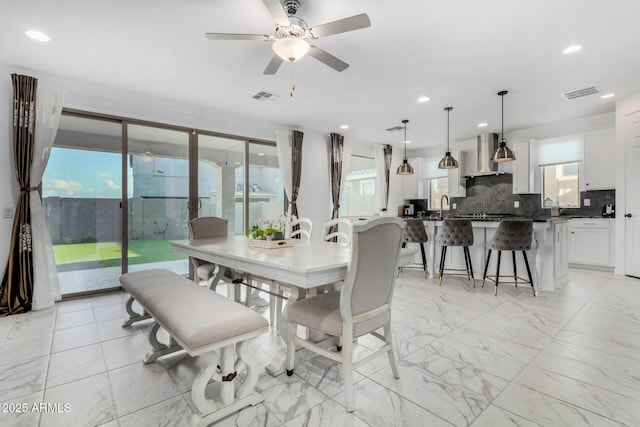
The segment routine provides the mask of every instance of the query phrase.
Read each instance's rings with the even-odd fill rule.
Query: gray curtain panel
[[[16,175],[20,190],[15,213],[10,244],[9,257],[0,288],[0,317],[30,311],[33,297],[33,264],[31,222],[29,192],[36,190],[30,186],[30,178],[34,147],[37,79],[27,76],[12,74],[13,94],[13,136],[14,164]]]
[[[339,217],[340,200],[341,186],[343,178],[342,173],[344,146],[344,138],[342,135],[335,133],[331,133],[330,136],[331,147],[330,152],[330,170],[331,190],[333,206],[331,219],[335,219]],[[330,233],[337,232],[337,226],[333,226],[330,231]],[[338,241],[335,237],[334,240]]]
[[[383,147],[384,155],[385,179],[385,195],[386,193],[385,201],[385,205],[382,211],[387,213],[389,193],[390,181],[390,175],[392,155],[392,146],[388,144]]]
[[[291,203],[291,215],[294,215],[299,218],[299,214],[297,206],[297,200],[301,178],[302,154],[303,132],[295,130],[292,133],[292,141],[291,145],[292,155],[292,191],[290,203]],[[294,230],[298,229],[297,225]],[[299,234],[296,238],[300,238]]]

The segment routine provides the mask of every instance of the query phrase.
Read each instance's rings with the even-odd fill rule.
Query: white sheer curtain
[[[291,131],[275,130],[276,138],[276,145],[279,168],[281,173],[286,194],[289,200],[291,200],[292,188],[292,164],[291,141]],[[291,212],[291,204],[286,211]]]
[[[40,310],[51,306],[61,298],[59,282],[57,274],[50,233],[47,226],[39,192],[31,190],[30,195],[34,280],[32,310]],[[39,83],[37,88],[36,107],[36,119],[34,143],[34,150],[30,181],[32,187],[38,187],[42,179],[58,129],[64,95],[63,89]]]
[[[376,175],[376,192],[379,211],[382,212],[387,208],[388,201],[387,199],[388,195],[386,190],[387,186],[386,178],[385,155],[385,145],[377,144],[374,147],[374,156]]]
[[[342,167],[341,174],[340,196],[342,201],[344,197],[344,189],[349,171],[353,142],[348,138],[344,136],[343,143]]]

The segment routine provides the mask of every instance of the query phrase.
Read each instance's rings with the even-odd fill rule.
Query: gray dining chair
[[[354,408],[354,395],[353,372],[361,365],[382,354],[387,354],[394,378],[399,378],[395,360],[396,356],[391,333],[391,304],[396,278],[396,273],[405,222],[398,217],[381,217],[353,225],[350,244],[350,258],[342,290],[325,293],[288,304],[285,309],[287,356],[286,363],[287,375],[292,375],[295,365],[296,346],[301,346],[330,359],[342,364],[342,369],[347,412],[352,412]],[[303,339],[296,334],[298,325],[336,337],[342,345],[335,346],[335,351],[331,351],[311,340]],[[353,360],[354,354],[353,347],[354,339],[370,334],[385,342],[379,349],[358,360]],[[383,335],[376,331],[383,328]]]
[[[227,237],[228,220],[217,217],[208,216],[192,219],[188,224],[190,239],[200,239],[222,237]],[[205,280],[210,289],[215,291],[218,283],[221,280],[222,276],[218,274],[218,266],[214,263],[192,257],[190,258],[195,271],[195,281]],[[228,282],[231,283],[231,278]]]
[[[500,223],[496,232],[488,245],[488,252],[483,277],[482,285],[484,288],[485,280],[489,279],[495,283],[495,288],[494,295],[497,296],[500,279],[500,269],[501,251],[512,251],[513,272],[513,276],[501,276],[504,277],[510,277],[514,280],[510,282],[503,281],[502,283],[513,283],[517,289],[519,279],[521,283],[529,283],[534,297],[536,296],[536,292],[526,252],[531,249],[533,230],[533,224],[532,220],[503,220]],[[528,281],[518,276],[516,264],[516,251],[521,251],[524,259],[525,265],[528,275]],[[487,275],[488,268],[492,251],[497,251],[497,265],[495,277]]]

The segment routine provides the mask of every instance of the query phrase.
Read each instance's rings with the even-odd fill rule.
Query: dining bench
[[[269,331],[268,321],[260,315],[246,307],[195,283],[187,278],[165,269],[153,269],[123,274],[120,278],[121,285],[143,309],[145,314],[155,321],[149,330],[148,336],[152,349],[143,359],[144,364],[155,362],[159,357],[183,350],[193,357],[199,369],[191,387],[191,398],[198,411],[190,421],[190,425],[206,426],[247,406],[259,404],[264,399],[255,389],[258,377],[258,364],[251,356],[249,346],[250,340]],[[205,397],[205,389],[211,378],[219,384],[219,395],[216,400]],[[157,335],[160,328],[164,329],[170,336],[168,345],[160,342]],[[247,368],[243,376],[237,369],[243,365]]]

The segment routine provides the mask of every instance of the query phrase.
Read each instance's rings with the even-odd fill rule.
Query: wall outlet
[[[514,208],[519,208],[520,206],[520,205],[519,201],[515,200],[517,201],[514,201]]]
[[[585,198],[583,202],[583,203],[585,207],[590,206],[590,200],[589,198]]]
[[[452,204],[452,209],[457,209],[457,204],[455,203]]]
[[[14,214],[14,208],[12,207],[6,207],[2,208],[2,217],[5,218],[13,218]]]

